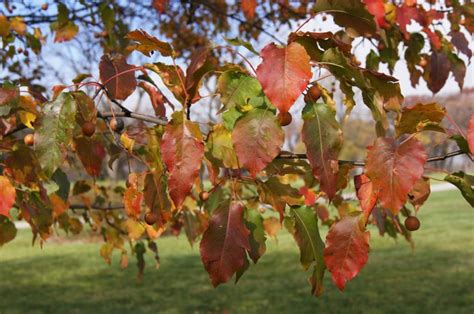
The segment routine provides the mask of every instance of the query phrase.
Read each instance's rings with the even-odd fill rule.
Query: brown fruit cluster
[[[124,127],[124,123],[122,119],[112,118],[109,123],[110,128],[114,131],[119,133],[123,131]]]
[[[315,102],[320,98],[322,93],[321,89],[318,85],[314,85],[308,90],[304,98],[304,100],[306,103],[311,102]]]
[[[33,146],[34,144],[34,134],[27,134],[24,138],[24,143],[29,146]]]
[[[93,136],[95,132],[95,125],[93,122],[87,121],[82,126],[82,132],[84,136],[89,137]]]
[[[150,225],[154,225],[158,220],[158,215],[156,213],[152,212],[147,212],[145,215],[144,219],[147,224]]]
[[[415,231],[419,229],[420,227],[420,222],[418,218],[413,216],[408,216],[410,217],[407,217],[404,223],[407,230],[411,231]]]
[[[279,121],[281,126],[285,126],[289,125],[292,121],[292,115],[288,112],[280,112],[277,117]]]

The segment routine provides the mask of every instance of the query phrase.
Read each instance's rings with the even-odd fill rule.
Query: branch
[[[155,117],[148,115],[131,112],[106,112],[102,113],[98,112],[98,116],[99,118],[120,117],[125,117],[143,121],[153,123],[160,125],[166,125],[168,122],[166,118],[164,117]]]
[[[461,150],[458,150],[451,152],[444,155],[436,156],[427,159],[427,162],[433,162],[440,161],[460,155],[462,155],[466,153]],[[305,154],[304,154],[303,154],[281,153],[281,154],[277,156],[277,159],[307,159],[307,155]],[[362,161],[342,160],[338,160],[338,161],[340,165],[345,164],[350,164],[357,167],[364,167],[366,162]]]
[[[104,211],[115,210],[120,210],[124,209],[124,206],[122,205],[115,205],[113,206],[111,205],[107,207],[101,206],[93,205],[89,207],[83,204],[72,204],[68,206],[71,209],[88,209]]]

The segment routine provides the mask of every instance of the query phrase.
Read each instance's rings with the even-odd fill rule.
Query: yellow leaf
[[[21,110],[21,111],[18,112],[18,114],[22,123],[26,126],[31,129],[35,129],[34,128],[32,124],[36,119],[36,115],[33,113]]]
[[[133,219],[129,218],[123,224],[128,233],[128,237],[132,240],[137,240],[142,236],[145,231],[145,228],[143,224]]]
[[[120,140],[124,147],[130,152],[132,152],[135,141],[134,139],[130,138],[126,132],[125,132],[121,134]]]
[[[13,17],[10,22],[10,28],[20,35],[25,35],[26,31],[26,27],[27,27],[23,20],[23,18],[19,17]]]
[[[392,3],[386,3],[384,4],[385,14],[385,19],[390,22],[394,22],[396,18],[396,6]]]

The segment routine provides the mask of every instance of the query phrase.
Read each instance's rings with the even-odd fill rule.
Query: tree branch
[[[433,162],[440,161],[460,155],[462,155],[466,153],[461,150],[457,150],[443,155],[431,157],[427,159],[427,162]],[[307,159],[307,155],[305,154],[304,154],[303,154],[281,153],[281,154],[277,156],[277,159]],[[350,164],[357,167],[363,167],[365,166],[365,162],[361,161],[343,160],[338,160],[339,164]]]

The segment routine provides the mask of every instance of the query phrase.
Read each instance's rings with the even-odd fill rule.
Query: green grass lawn
[[[310,296],[310,288],[306,281],[308,275],[302,271],[296,246],[291,236],[282,232],[277,243],[270,241],[266,254],[257,265],[253,265],[237,285],[230,283],[213,288],[200,261],[198,247],[190,248],[185,238],[165,238],[158,240],[162,264],[161,270],[154,270],[152,257],[148,256],[144,281],[140,284],[136,279],[136,267],[132,258],[128,269],[120,270],[118,266],[118,255],[113,266],[106,265],[98,254],[99,243],[75,243],[63,244],[47,243],[43,249],[31,246],[31,236],[29,231],[20,232],[18,238],[0,249],[0,313],[22,313],[26,312],[49,313],[127,313],[157,312],[178,313],[207,313],[211,312],[248,313],[363,313],[474,313],[474,210],[465,202],[457,191],[448,191],[433,194],[419,214],[423,227],[414,234],[416,249],[414,253],[403,239],[395,241],[387,237],[381,238],[376,231],[372,230],[371,251],[368,263],[357,278],[348,284],[344,293],[339,292],[331,282],[330,274],[326,275],[324,295],[318,299]]]

